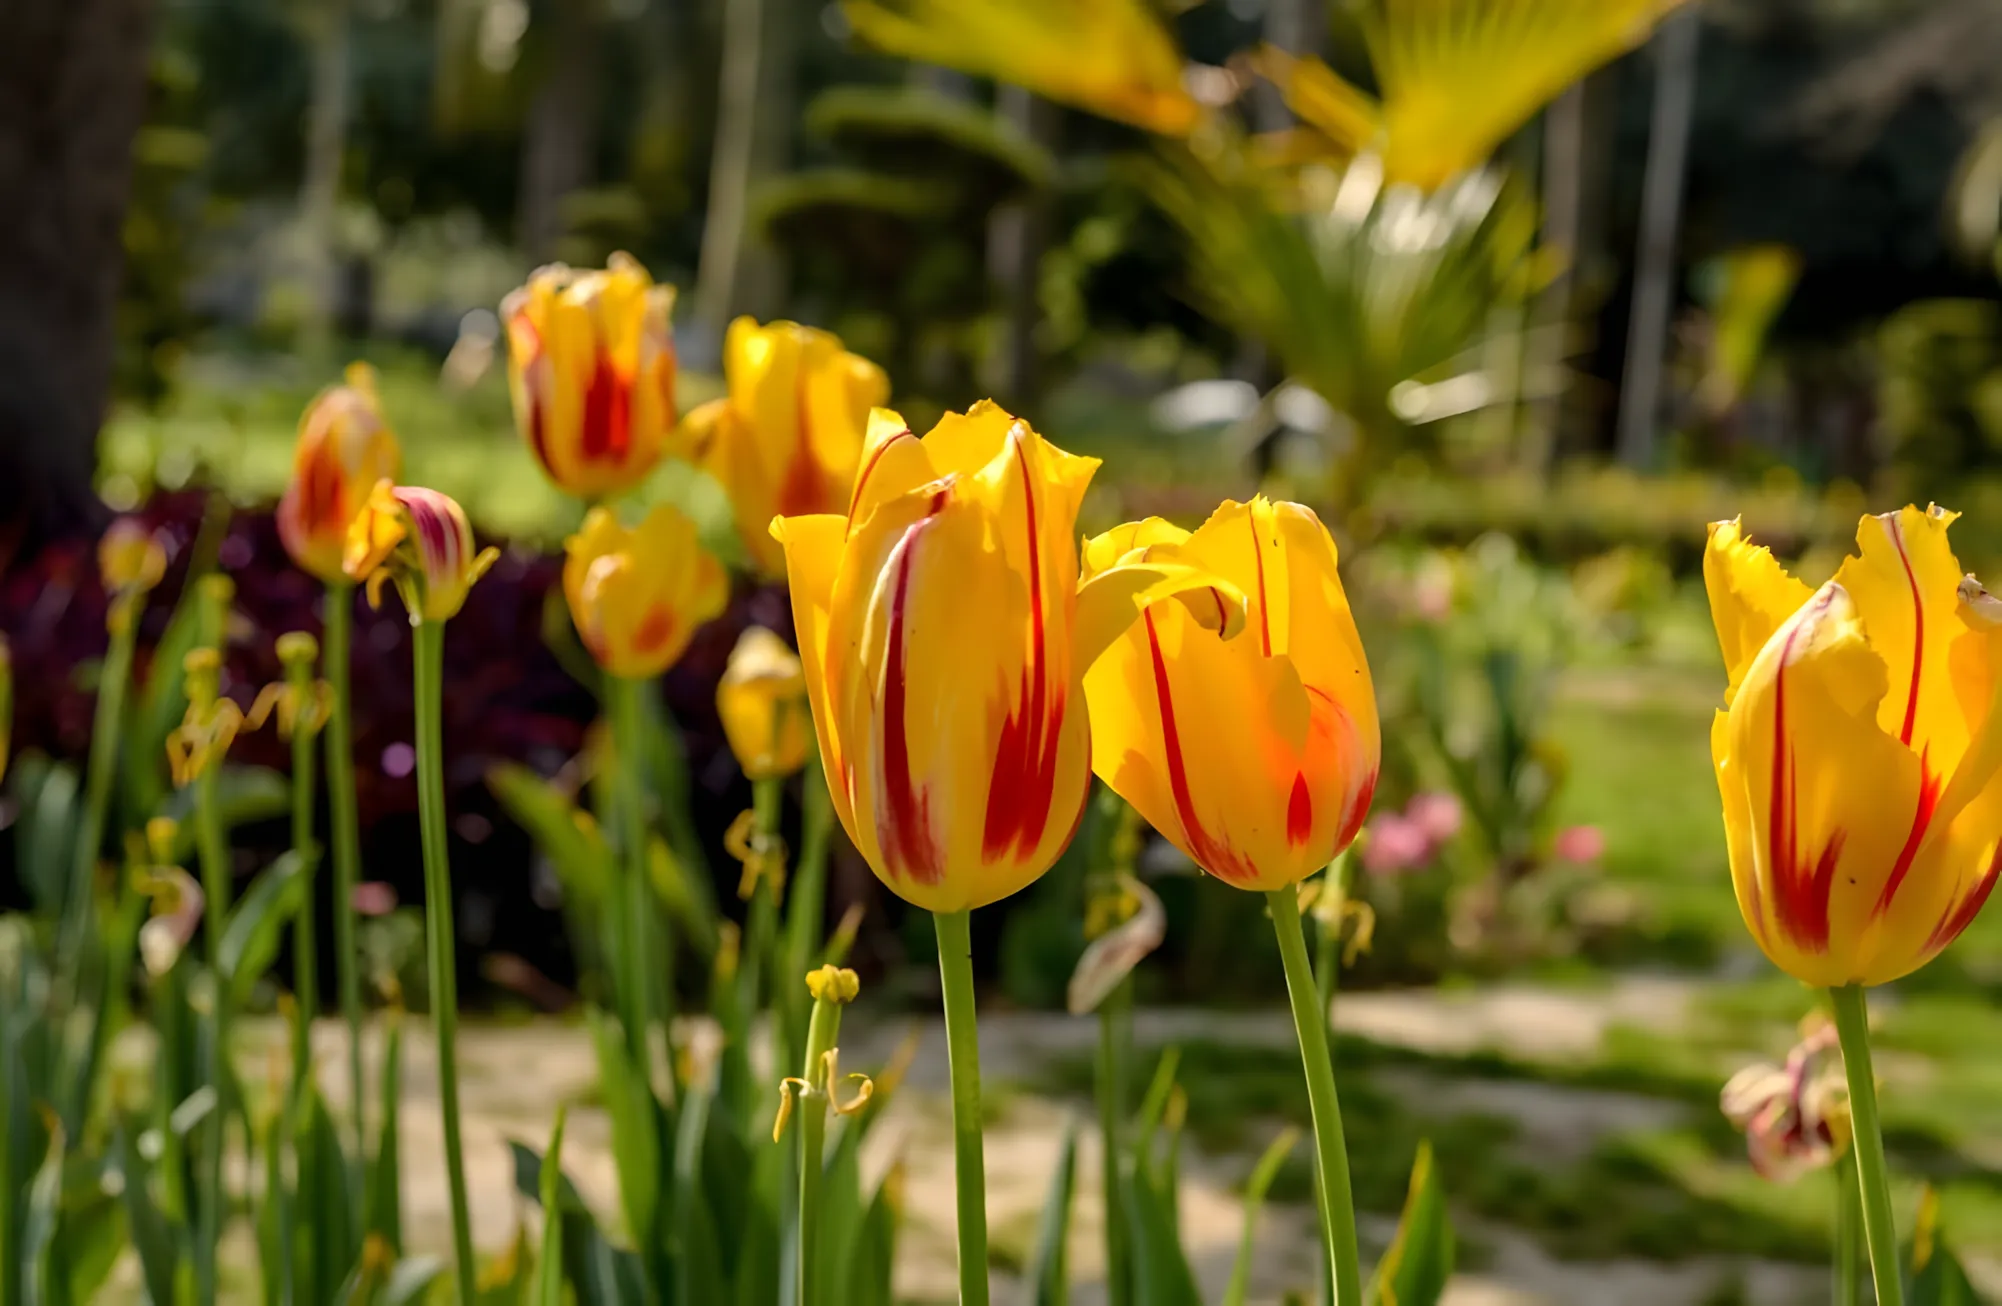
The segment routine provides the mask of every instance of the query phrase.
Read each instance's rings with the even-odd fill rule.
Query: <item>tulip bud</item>
[[[728,578],[721,564],[700,545],[694,524],[669,504],[656,505],[635,529],[626,529],[609,508],[593,508],[580,531],[566,542],[563,588],[579,637],[600,665],[615,676],[634,680],[657,676],[678,661],[697,630],[721,611],[728,599]]]
[[[345,383],[324,389],[309,405],[300,420],[292,474],[275,515],[280,538],[295,564],[329,584],[345,584],[342,564],[349,526],[378,481],[400,476],[401,451],[379,408],[373,369],[359,361],[347,367]]]
[[[813,741],[803,665],[784,641],[765,627],[746,627],[735,646],[717,689],[718,712],[731,748],[747,778],[755,782],[790,775],[802,767]]]
[[[344,567],[349,579],[366,583],[370,605],[378,605],[383,583],[393,580],[403,600],[412,625],[445,621],[459,613],[471,588],[499,556],[494,547],[477,551],[471,527],[458,502],[436,491],[417,487],[394,487],[386,480],[378,482],[363,508],[350,525]]]
[[[615,253],[603,271],[577,271],[558,264],[540,269],[502,302],[501,315],[509,342],[510,382],[517,427],[549,480],[571,495],[593,501],[629,490],[647,476],[665,451],[676,420],[676,364],[669,319],[676,294],[671,286],[655,286],[643,266],[627,254]]]
[[[805,976],[806,985],[815,1000],[840,1005],[846,1005],[853,1002],[859,994],[859,979],[854,971],[830,965],[824,965]]]
[[[785,575],[783,551],[767,529],[773,518],[844,512],[848,507],[871,410],[889,400],[889,379],[875,363],[845,350],[834,334],[782,321],[761,325],[745,316],[731,323],[725,339],[724,370],[729,393],[691,413],[684,427],[687,440],[732,499],[740,538],[760,574],[773,578]]]

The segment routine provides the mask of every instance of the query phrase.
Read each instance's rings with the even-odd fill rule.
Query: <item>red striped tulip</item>
[[[676,362],[669,319],[675,296],[673,287],[655,285],[642,265],[628,255],[617,252],[604,270],[578,271],[562,265],[545,266],[503,301],[501,314],[509,342],[510,382],[517,427],[549,480],[569,494],[589,501],[617,495],[643,481],[663,455],[676,419]]]
[[[607,507],[592,509],[581,530],[567,541],[563,581],[566,598],[581,639],[600,665],[617,677],[639,680],[659,675],[679,660],[697,629],[721,612],[728,599],[728,578],[721,564],[700,545],[695,526],[672,506],[655,506],[637,528],[627,529]]]
[[[330,585],[344,582],[343,562],[348,528],[378,480],[398,478],[402,461],[396,438],[383,419],[376,394],[373,368],[356,362],[347,368],[345,383],[324,389],[307,408],[300,421],[292,475],[275,514],[281,541],[296,564]]]
[[[1098,461],[1065,453],[989,401],[947,416],[920,441],[894,412],[874,413],[847,513],[779,518],[771,528],[784,547],[796,627],[824,765],[837,814],[878,877],[908,902],[941,914],[977,907],[1017,892],[1049,867],[1075,831],[1089,787],[1090,733],[1081,681],[1086,668],[1141,614],[1180,597],[1202,624],[1234,631],[1242,626],[1243,598],[1229,581],[1192,566],[1173,547],[1134,551],[1081,586],[1073,523]]]
[[[2002,604],[1962,573],[1946,539],[1953,512],[1907,508],[1860,520],[1859,549],[1818,592],[1786,573],[1766,549],[1749,543],[1736,521],[1713,524],[1705,560],[1706,588],[1730,679],[1711,739],[1737,899],[1751,933],[1775,965],[1812,986],[1885,984],[1922,966],[1963,932],[1990,894],[2002,854],[2002,719],[1994,710],[2002,683]]]
[[[761,325],[746,316],[731,323],[725,343],[724,364],[729,394],[691,412],[686,425],[690,444],[731,497],[742,541],[758,572],[773,579],[785,574],[784,553],[767,529],[772,518],[842,512],[847,507],[871,409],[888,401],[890,381],[877,365],[844,349],[838,338],[826,332],[784,321]]]
[[[380,481],[351,525],[344,562],[345,574],[353,581],[365,582],[371,606],[378,604],[383,583],[394,581],[413,625],[448,620],[460,611],[470,589],[499,555],[494,547],[477,550],[469,522],[456,500],[436,491],[419,487],[394,487],[387,481]]]
[[[1369,809],[1380,765],[1379,725],[1369,669],[1340,579],[1334,542],[1311,509],[1257,498],[1249,504],[1226,502],[1193,535],[1156,518],[1127,525],[1087,542],[1085,556],[1088,577],[1150,546],[1174,546],[1193,563],[1232,582],[1249,600],[1246,635],[1228,642],[1178,607],[1153,609],[1121,636],[1084,678],[1091,711],[1093,764],[1100,776],[1202,869],[1237,887],[1267,892],[1307,878],[1353,842]]]

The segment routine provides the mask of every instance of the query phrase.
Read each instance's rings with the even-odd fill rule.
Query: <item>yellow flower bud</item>
[[[700,545],[694,524],[673,507],[663,504],[655,506],[635,529],[626,529],[609,508],[593,508],[580,531],[567,541],[563,583],[572,617],[583,643],[605,670],[624,679],[642,679],[660,675],[680,658],[697,629],[721,612],[728,598],[728,578],[721,564]]]
[[[120,517],[111,523],[99,541],[98,560],[101,578],[107,591],[114,595],[142,594],[156,586],[164,575],[167,559],[165,548],[157,534],[132,517]]]
[[[395,487],[388,480],[378,481],[365,505],[350,524],[344,561],[345,574],[352,580],[365,582],[371,605],[379,603],[381,586],[393,580],[404,602],[412,625],[449,620],[461,610],[471,587],[499,556],[495,547],[477,551],[472,529],[462,508],[447,495],[419,487]]]
[[[784,777],[802,768],[813,742],[805,679],[800,660],[780,637],[764,627],[746,627],[735,646],[717,689],[717,707],[728,741],[746,777],[754,781]]]

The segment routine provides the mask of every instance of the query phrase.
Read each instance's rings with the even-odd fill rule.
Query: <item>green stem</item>
[[[1834,1276],[1834,1306],[1862,1306],[1860,1263],[1861,1222],[1860,1197],[1853,1154],[1846,1152],[1836,1159],[1832,1172],[1835,1201]]]
[[[306,719],[304,703],[296,720],[292,742],[292,835],[294,851],[299,855],[304,884],[294,928],[294,993],[299,1012],[295,1036],[295,1079],[302,1083],[310,1073],[311,1027],[318,1013],[318,987],[316,885],[319,855],[314,836],[315,776],[315,735]]]
[[[212,757],[195,783],[195,818],[204,902],[204,944],[212,1004],[205,1061],[205,1081],[212,1091],[211,1117],[203,1124],[196,1272],[198,1284],[212,1294],[217,1285],[216,1256],[222,1230],[224,1204],[222,1163],[230,1100],[228,1089],[229,985],[223,971],[221,953],[231,894],[231,878],[217,795],[217,780],[223,759]]]
[[[1335,1268],[1335,1295],[1338,1306],[1361,1306],[1361,1288],[1354,1207],[1340,1112],[1328,1043],[1327,1018],[1319,1006],[1319,993],[1309,961],[1298,906],[1298,889],[1290,884],[1267,894],[1280,949],[1307,1082],[1318,1158],[1318,1195],[1327,1259]]]
[[[619,841],[625,865],[620,888],[624,901],[619,913],[620,942],[614,951],[617,976],[615,986],[629,1052],[639,1073],[652,1083],[652,1060],[649,1048],[651,975],[648,970],[648,926],[652,900],[648,885],[645,794],[645,739],[640,725],[639,682],[608,675],[604,679],[606,706],[611,722],[621,784],[617,805],[621,825]]]
[[[818,1273],[819,1194],[824,1164],[825,1112],[836,1085],[825,1080],[820,1062],[837,1043],[842,1004],[821,999],[813,1004],[801,1076],[813,1088],[799,1095],[800,1128],[798,1242],[797,1256],[799,1283],[797,1306],[820,1306],[821,1292]]]
[[[447,852],[442,733],[443,623],[425,621],[414,627],[415,737],[426,901],[425,918],[428,946],[428,975],[437,1045],[438,1077],[459,1299],[463,1306],[476,1302],[475,1267],[463,1162],[456,1057],[457,1006],[453,903]]]
[[[779,978],[789,1047],[802,1047],[808,1032],[810,998],[799,979],[817,964],[824,917],[828,841],[832,820],[831,801],[823,772],[816,758],[805,771],[802,784],[801,846],[787,896],[784,955]]]
[[[1879,1306],[1903,1306],[1903,1292],[1876,1093],[1875,1079],[1869,1050],[1866,1000],[1862,986],[1852,985],[1829,989],[1847,1076],[1853,1131],[1853,1149],[1860,1191],[1864,1233]]]
[[[1331,863],[1324,876],[1323,893],[1336,895],[1341,900],[1325,915],[1317,914],[1315,975],[1320,1009],[1325,1013],[1331,1048],[1331,1062],[1335,1035],[1334,1003],[1339,991],[1342,910],[1348,891],[1348,859],[1346,851]],[[1332,1304],[1334,1300],[1336,1276],[1334,1262],[1324,1255],[1322,1267],[1321,1301]],[[1318,1166],[1315,1171],[1317,1205],[1321,1199],[1319,1188],[1322,1180]]]
[[[356,1194],[365,1190],[368,1157],[363,1105],[366,1099],[361,1046],[362,1025],[361,966],[354,899],[359,880],[359,832],[352,745],[350,665],[354,595],[352,584],[335,584],[327,589],[324,606],[323,673],[331,688],[332,708],[325,729],[331,848],[334,877],[333,899],[335,962],[339,1001],[347,1031],[350,1100],[355,1134],[356,1173],[353,1182]]]
[[[989,1306],[989,1286],[978,1046],[969,910],[934,914],[939,953],[953,1108],[957,1205],[960,1306]]]
[[[93,894],[113,783],[116,777],[125,701],[133,662],[139,602],[130,597],[115,597],[107,652],[101,668],[87,772],[83,820],[77,832],[72,873],[64,895],[64,953],[72,977],[82,976],[81,956],[90,939]]]
[[[1126,1110],[1127,1021],[1131,1010],[1131,976],[1121,980],[1099,1006],[1099,1039],[1095,1083],[1101,1142],[1101,1175],[1109,1306],[1132,1306],[1131,1266],[1129,1256],[1119,1168],[1123,1150],[1123,1121]]]

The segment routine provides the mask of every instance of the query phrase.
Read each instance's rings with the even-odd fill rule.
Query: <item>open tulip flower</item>
[[[1226,503],[1193,535],[1157,518],[1126,525],[1090,541],[1084,551],[1087,578],[1148,546],[1172,545],[1197,566],[1224,577],[1250,599],[1245,638],[1226,640],[1194,619],[1186,606],[1151,610],[1127,629],[1086,676],[1094,767],[1106,782],[1204,870],[1237,887],[1268,892],[1313,875],[1356,838],[1375,790],[1380,754],[1378,719],[1367,662],[1337,571],[1336,546],[1311,509],[1257,498],[1248,504]]]
[[[1855,555],[1817,592],[1786,573],[1765,548],[1750,544],[1735,521],[1713,525],[1705,560],[1706,585],[1729,676],[1725,709],[1716,716],[1712,744],[1738,901],[1751,934],[1777,966],[1813,986],[1880,985],[1920,967],[1966,929],[1992,889],[2002,847],[2002,718],[1992,714],[2002,666],[2002,606],[1962,573],[1946,540],[1952,512],[1911,508],[1861,519]]]
[[[728,597],[728,579],[720,563],[700,545],[695,525],[671,505],[656,505],[636,528],[626,529],[609,508],[593,508],[580,531],[567,541],[563,580],[565,594],[580,637],[599,664],[616,676],[637,680],[657,676],[678,661],[697,629],[722,611]]]
[[[785,547],[795,619],[825,768],[840,820],[875,872],[900,897],[935,912],[956,912],[1007,897],[1040,876],[1069,842],[1087,796],[1090,744],[1080,677],[1133,620],[1165,597],[1185,599],[1187,626],[1235,634],[1243,624],[1243,598],[1231,581],[1192,564],[1170,543],[1106,559],[1081,589],[1073,522],[1098,460],[1067,454],[989,401],[947,416],[920,441],[894,412],[875,412],[848,512],[778,519],[771,529]]]
[[[447,495],[421,487],[397,487],[381,480],[350,525],[343,570],[351,580],[365,582],[371,605],[378,603],[383,583],[393,581],[404,601],[412,625],[444,622],[459,613],[471,588],[498,556],[498,549],[476,550],[472,529],[461,506]]]
[[[782,320],[763,325],[741,316],[728,328],[723,355],[728,394],[693,410],[684,425],[687,444],[730,495],[744,547],[759,572],[774,579],[785,575],[784,553],[767,528],[772,518],[844,512],[847,508],[871,410],[889,400],[889,379],[878,365],[843,348],[841,340],[826,332]]]
[[[509,343],[509,376],[517,427],[543,471],[559,488],[580,499],[595,500],[620,494],[644,480],[664,454],[676,420],[676,363],[669,321],[675,289],[654,284],[643,266],[629,255],[615,252],[604,270],[578,271],[559,264],[541,268],[502,302],[501,315]]]
[[[344,384],[329,387],[313,400],[301,417],[292,473],[275,515],[281,541],[296,564],[329,585],[344,584],[343,560],[349,527],[378,481],[400,476],[401,456],[397,440],[383,418],[375,390],[374,370],[364,363],[354,363],[347,369]]]

